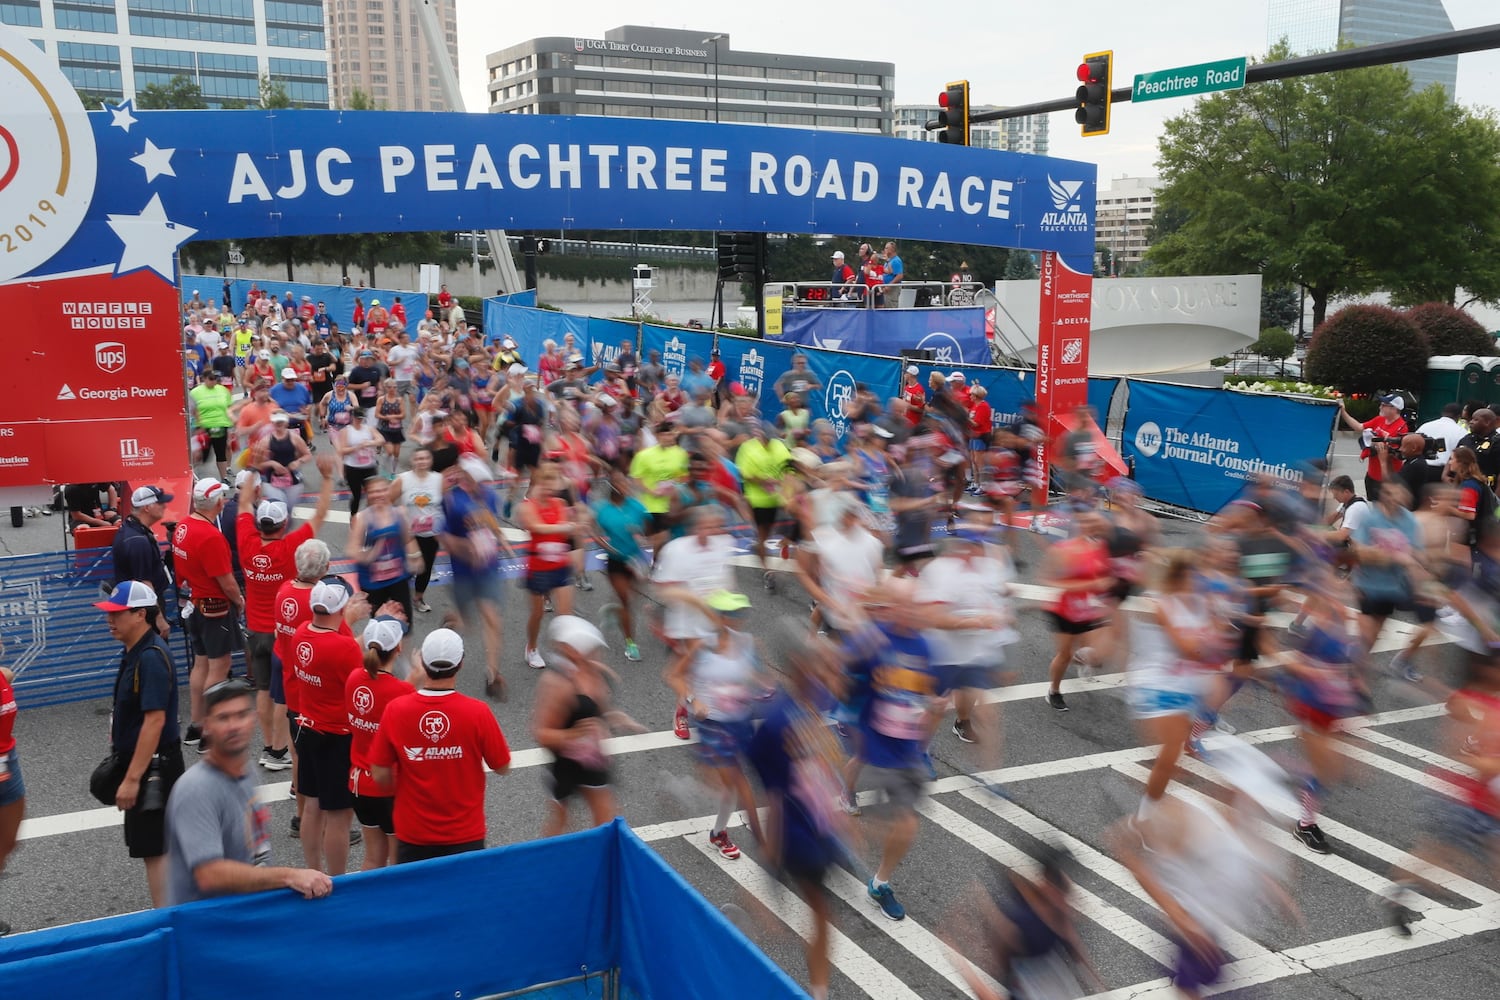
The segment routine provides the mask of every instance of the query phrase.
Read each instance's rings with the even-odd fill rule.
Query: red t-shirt
[[[321,733],[341,735],[350,733],[345,701],[346,681],[353,671],[363,672],[363,656],[358,641],[344,630],[329,631],[316,628],[310,621],[301,625],[289,641],[292,657],[292,667],[300,688],[299,724]]]
[[[507,767],[512,755],[498,723],[488,705],[453,690],[422,690],[395,700],[386,709],[368,755],[371,766],[396,767],[394,821],[396,837],[407,843],[421,845],[460,844],[483,840],[486,834],[484,807],[485,787],[484,764],[497,771]]]
[[[403,326],[407,324],[407,314],[403,303],[394,303],[389,311],[391,318],[399,321]]]
[[[373,679],[364,669],[350,674],[346,682],[345,699],[348,720],[352,736],[350,752],[351,770],[349,787],[352,792],[365,797],[388,797],[394,794],[394,789],[376,784],[369,771],[369,749],[378,731],[380,721],[388,705],[396,699],[414,691],[413,685],[388,673],[379,671]]]
[[[972,401],[970,388],[963,382],[949,383],[949,389],[955,399],[967,410],[970,406]]]
[[[437,297],[437,304],[441,309],[446,310],[450,308],[453,300],[451,294],[446,291],[441,291]]]
[[[0,754],[7,754],[16,747],[13,729],[18,707],[11,682],[0,673]]]
[[[527,567],[528,573],[546,572],[563,568],[569,565],[571,556],[571,539],[568,535],[548,534],[539,534],[532,537],[529,542]],[[560,498],[555,496],[543,499],[532,498],[526,501],[537,520],[546,525],[560,525],[567,521],[568,505]]]
[[[239,556],[244,573],[244,590],[247,628],[251,631],[263,634],[275,632],[277,623],[277,598],[283,585],[296,577],[294,553],[302,543],[314,537],[312,525],[305,524],[288,533],[285,537],[267,541],[260,534],[253,514],[247,511],[239,514],[236,523]]]
[[[971,437],[988,440],[993,431],[993,415],[991,406],[984,400],[972,403],[969,413],[971,425]]]
[[[204,598],[225,598],[225,594],[216,577],[231,575],[233,570],[230,548],[227,539],[216,525],[195,513],[183,519],[178,525],[172,540],[175,570],[178,580],[188,584],[195,602]]]
[[[926,403],[926,395],[920,383],[914,382],[908,385],[903,386],[901,392],[908,404],[907,419],[912,426],[919,424],[925,411]]]
[[[726,369],[721,360],[715,359],[709,363],[707,370],[707,375],[717,383],[724,376]]]
[[[1082,537],[1058,543],[1058,554],[1064,570],[1063,581],[1073,582],[1099,578],[1108,574],[1110,564],[1108,550],[1103,542]],[[1060,590],[1048,609],[1069,623],[1085,623],[1101,620],[1108,616],[1098,591]]]
[[[1363,429],[1373,430],[1375,436],[1384,438],[1401,436],[1408,433],[1408,428],[1403,418],[1399,416],[1393,421],[1387,421],[1378,415],[1362,424]],[[1382,471],[1378,456],[1373,448],[1363,448],[1360,456],[1367,459],[1367,475],[1376,482],[1382,479]],[[1387,445],[1391,470],[1394,475],[1403,465],[1399,452],[1399,444],[1393,443]]]

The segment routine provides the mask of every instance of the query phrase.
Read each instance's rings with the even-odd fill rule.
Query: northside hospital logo
[[[93,133],[80,98],[48,55],[14,30],[0,30],[0,92],[5,94],[5,111],[0,123],[0,282],[29,273],[50,259],[70,241],[85,218],[95,190],[98,167]]]

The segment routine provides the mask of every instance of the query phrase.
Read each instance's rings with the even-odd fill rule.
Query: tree
[[[374,102],[369,94],[356,86],[345,101],[345,109],[355,111],[378,110],[383,108],[384,102],[378,105]]]
[[[1443,104],[1436,93],[1414,95],[1404,69],[1373,67],[1256,84],[1199,101],[1192,110],[1167,122],[1158,163],[1164,182],[1157,203],[1177,228],[1163,233],[1148,254],[1154,272],[1166,274],[1260,272],[1268,285],[1304,286],[1312,300],[1315,328],[1323,322],[1330,298],[1433,282],[1439,275],[1491,295],[1487,268],[1465,258],[1500,256],[1500,224],[1500,180],[1490,140],[1500,143],[1492,121]],[[1451,238],[1448,230],[1470,215],[1480,221],[1462,238]],[[1271,62],[1289,57],[1284,43],[1267,54]],[[1461,148],[1467,141],[1479,149],[1473,157]],[[1439,150],[1443,162],[1436,162],[1428,150]]]
[[[259,80],[259,107],[263,109],[283,109],[293,107],[293,103],[284,84],[272,80],[268,74],[262,74]]]
[[[1304,376],[1308,381],[1330,385],[1350,393],[1371,393],[1383,389],[1410,385],[1414,379],[1420,380],[1425,370],[1428,356],[1427,343],[1416,323],[1397,310],[1381,306],[1356,305],[1342,309],[1316,328],[1305,359]]]
[[[1443,302],[1430,302],[1407,309],[1406,314],[1424,334],[1431,355],[1462,355],[1493,356],[1496,350],[1495,338],[1477,321],[1461,310]]]
[[[1260,337],[1251,347],[1251,351],[1271,360],[1282,360],[1292,356],[1296,348],[1295,339],[1291,333],[1282,327],[1269,327],[1262,330]]]
[[[1260,325],[1263,329],[1273,327],[1289,331],[1296,326],[1301,313],[1301,300],[1297,289],[1284,286],[1263,286],[1260,304]]]
[[[1039,277],[1036,265],[1029,253],[1024,251],[1014,251],[1009,254],[1003,276],[1004,280],[1033,280]]]
[[[1095,277],[1108,277],[1113,276],[1114,260],[1111,249],[1104,243],[1096,243],[1095,254],[1097,263],[1095,271]]]
[[[152,84],[137,90],[134,107],[141,110],[191,109],[206,109],[208,106],[203,98],[200,86],[187,75],[173,76],[166,84]]]

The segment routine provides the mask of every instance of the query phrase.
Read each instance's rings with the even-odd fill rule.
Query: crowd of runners
[[[565,831],[576,799],[596,825],[617,814],[606,737],[641,728],[612,704],[620,686],[658,685],[719,809],[708,838],[724,859],[738,859],[743,838],[805,898],[816,918],[807,953],[813,995],[828,995],[831,905],[822,883],[834,865],[862,874],[872,907],[902,921],[898,871],[919,837],[918,807],[936,775],[928,747],[956,739],[970,752],[976,784],[1000,796],[1005,742],[996,688],[1046,676],[1045,704],[1067,713],[1070,679],[1121,674],[1143,746],[1157,748],[1140,800],[1108,835],[1112,851],[1165,913],[1179,951],[1173,982],[1190,997],[1219,981],[1229,938],[1250,930],[1263,901],[1296,910],[1260,839],[1268,815],[1308,853],[1333,850],[1318,821],[1344,759],[1335,746],[1347,721],[1379,710],[1373,649],[1393,614],[1416,620],[1388,674],[1448,704],[1441,785],[1410,870],[1393,872],[1383,902],[1398,933],[1408,933],[1433,870],[1476,868],[1492,882],[1500,836],[1500,530],[1493,491],[1500,454],[1493,413],[1480,409],[1436,455],[1402,453],[1396,400],[1369,424],[1370,497],[1312,464],[1295,480],[1256,479],[1186,547],[1167,546],[1134,481],[1107,475],[1085,411],[1042,470],[1034,453],[1045,432],[1031,409],[1005,424],[960,373],[908,371],[896,398],[854,397],[842,442],[803,402],[819,385],[802,358],[776,385],[776,420],[710,356],[677,373],[623,343],[616,361],[591,366],[571,338],[524,358],[502,330],[484,338],[443,307],[413,320],[376,301],[342,334],[316,304],[252,301],[238,314],[195,300],[185,310],[193,421],[204,474],[170,546],[193,647],[188,722],[179,734],[176,701],[117,691],[134,711],[172,715],[121,773],[138,784],[182,743],[240,780],[250,735],[259,727],[262,769],[292,769],[305,866],[273,883],[173,876],[158,903],[280,883],[314,896],[333,889],[307,873],[344,874],[356,824],[367,868],[484,847],[484,767],[503,773],[511,756],[492,709],[455,691],[460,665],[484,670],[484,695],[503,703],[519,670],[540,670],[530,735],[553,755],[544,836]],[[1071,860],[1059,850],[953,931],[954,959],[980,997],[997,981],[1027,997],[1047,996],[1057,965],[1094,977],[1070,915]],[[1220,714],[1248,686],[1276,693],[1298,733],[1301,768],[1291,775],[1233,735]],[[105,607],[130,657],[177,617],[147,553]],[[0,866],[9,852],[24,803],[9,674],[0,669]],[[1018,575],[1032,561],[1056,647],[1049,663],[1017,661]],[[808,612],[773,663],[746,622],[761,593],[805,591]],[[194,816],[171,794],[163,824],[129,819],[140,805],[131,786],[126,835],[170,860]],[[319,538],[337,487],[347,488],[354,585],[329,571],[336,554]],[[502,635],[503,568],[518,561],[528,607],[523,639]],[[1425,644],[1441,628],[1466,652],[1450,691]],[[1213,768],[1222,803],[1183,790],[1183,767]],[[573,614],[574,591],[608,587],[610,601],[594,623]],[[435,570],[446,565],[454,611],[438,617],[426,599]],[[162,494],[141,486],[127,523],[160,520]],[[244,798],[256,832],[246,866],[264,861],[268,817]],[[1431,465],[1417,497],[1397,473],[1403,461]],[[246,680],[230,678],[243,620]],[[1046,482],[1064,493],[1034,518]]]

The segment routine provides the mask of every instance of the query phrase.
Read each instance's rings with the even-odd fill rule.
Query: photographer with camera
[[[1459,445],[1467,432],[1466,428],[1458,421],[1463,409],[1459,403],[1447,403],[1443,408],[1441,417],[1426,422],[1417,427],[1416,432],[1440,443],[1435,454],[1427,461],[1441,470],[1446,467],[1452,450]]]
[[[1378,416],[1362,423],[1348,413],[1341,398],[1339,402],[1342,421],[1351,429],[1361,431],[1361,458],[1367,461],[1365,481],[1367,499],[1372,503],[1378,500],[1381,482],[1390,474],[1401,470],[1400,456],[1384,454],[1399,447],[1399,439],[1410,430],[1401,414],[1405,404],[1404,397],[1396,394],[1380,397]]]
[[[1424,493],[1427,486],[1442,479],[1443,467],[1430,464],[1428,459],[1442,443],[1430,439],[1419,433],[1410,433],[1401,437],[1399,441],[1387,440],[1378,446],[1384,481],[1400,480],[1407,486],[1409,496],[1408,508],[1415,511],[1422,505]]]

